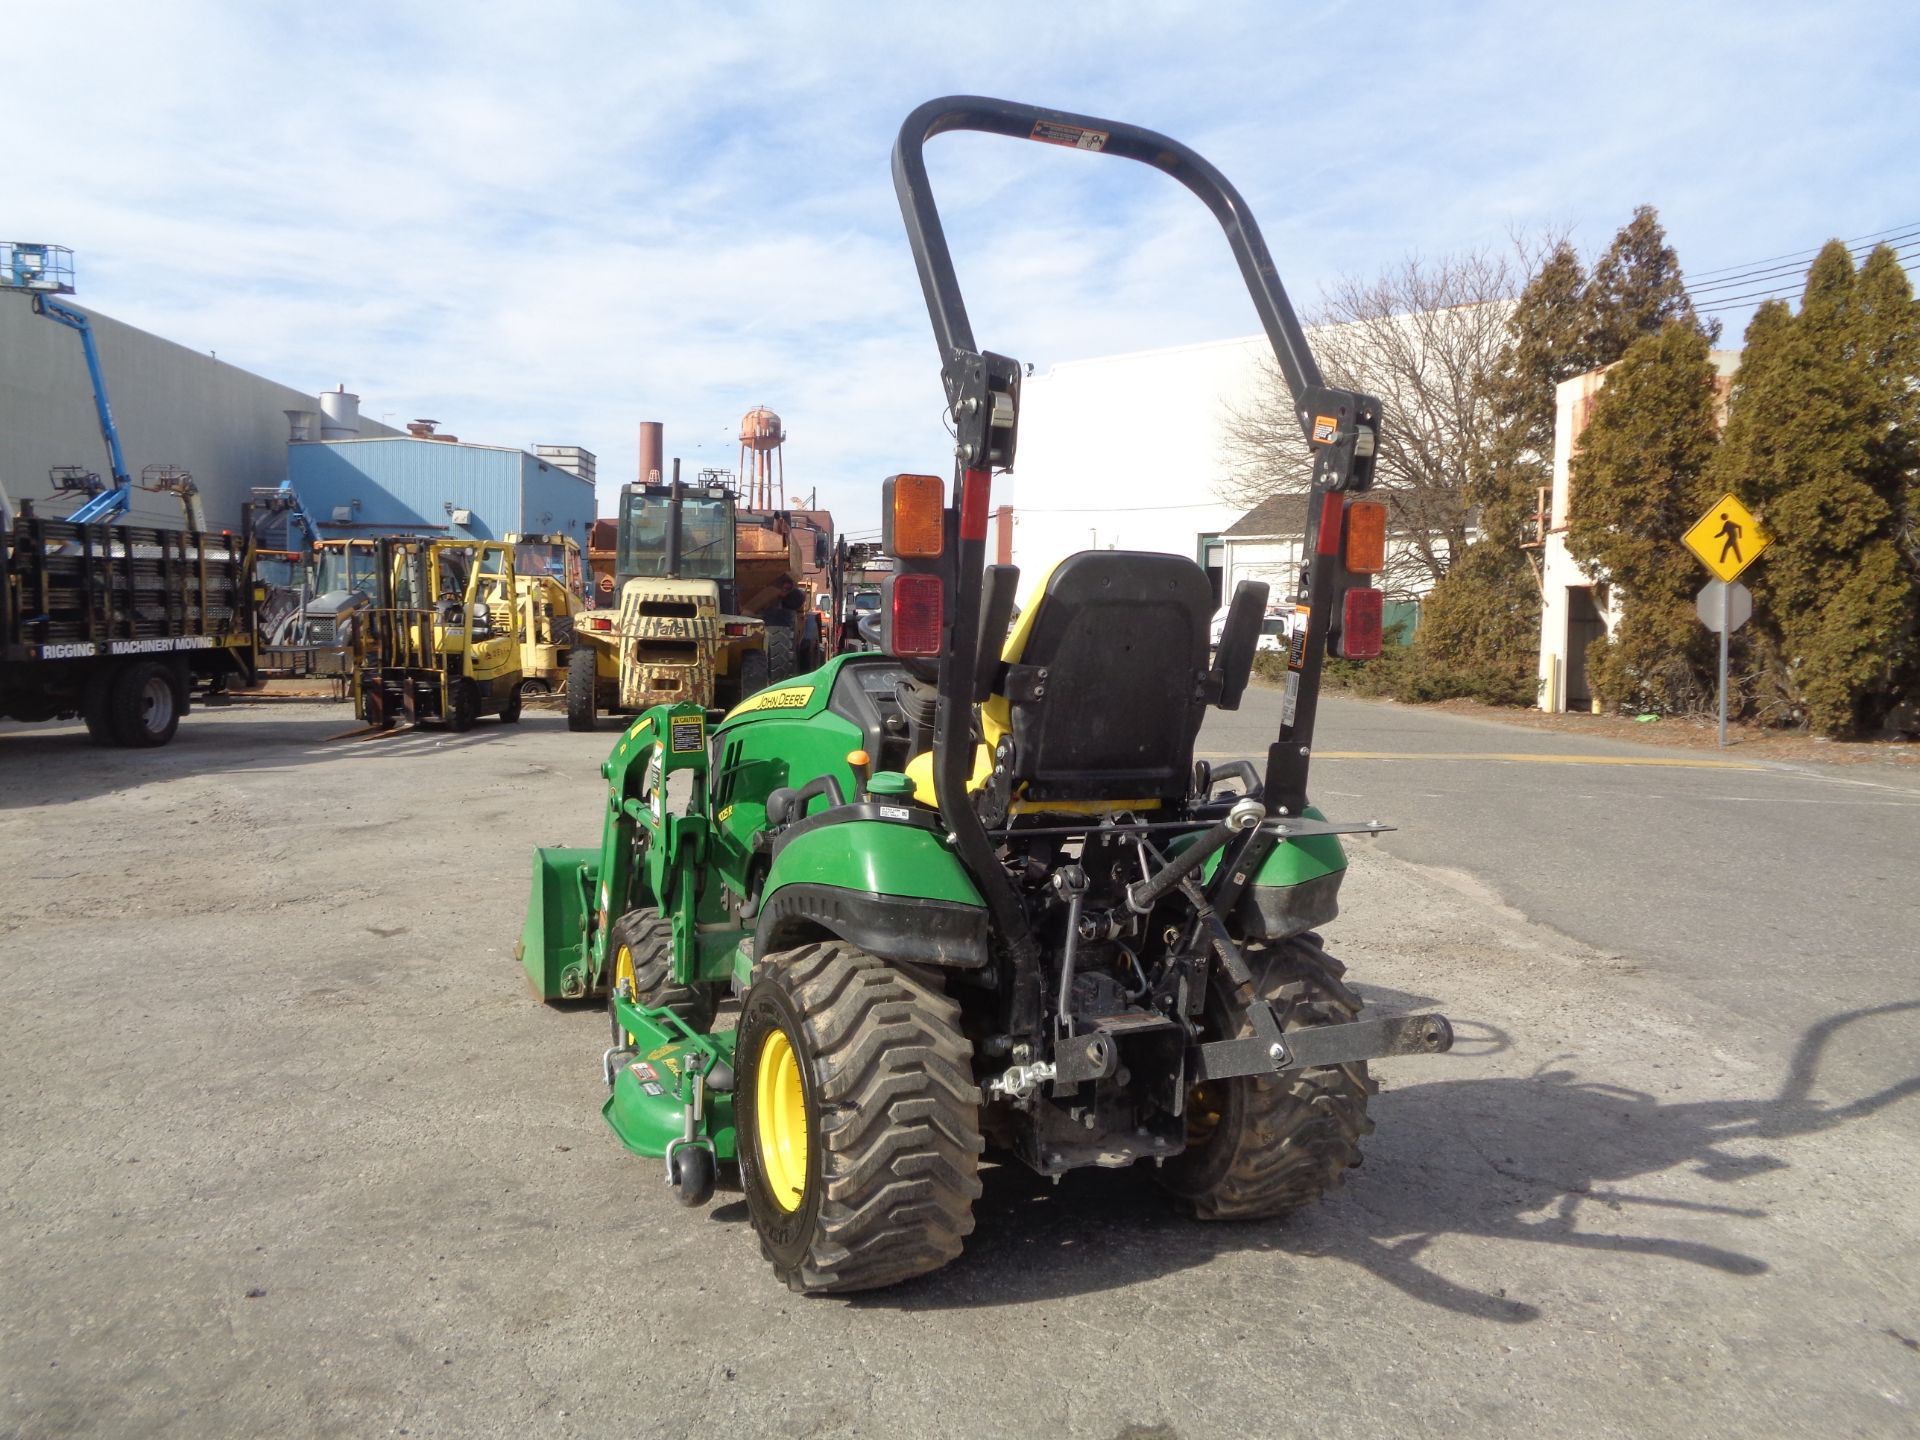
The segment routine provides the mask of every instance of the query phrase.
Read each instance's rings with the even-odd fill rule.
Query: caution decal
[[[701,718],[697,717],[673,717],[670,723],[671,740],[669,745],[674,753],[696,753],[704,749],[704,724]]]

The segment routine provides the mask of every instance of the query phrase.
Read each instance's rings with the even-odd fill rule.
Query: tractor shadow
[[[1550,1060],[1527,1076],[1412,1083],[1379,1096],[1372,1166],[1357,1171],[1323,1204],[1282,1220],[1239,1224],[1195,1222],[1162,1194],[1145,1171],[1072,1172],[1056,1187],[1013,1162],[985,1169],[975,1228],[960,1262],[923,1280],[852,1301],[862,1307],[938,1310],[1016,1304],[1117,1289],[1250,1251],[1296,1260],[1342,1259],[1414,1299],[1469,1318],[1515,1325],[1539,1318],[1537,1306],[1454,1282],[1421,1258],[1443,1236],[1525,1243],[1692,1265],[1749,1278],[1770,1269],[1761,1257],[1701,1239],[1615,1231],[1608,1216],[1706,1215],[1731,1237],[1769,1213],[1742,1200],[1739,1182],[1789,1167],[1781,1144],[1865,1118],[1920,1092],[1920,1074],[1843,1104],[1812,1098],[1822,1053],[1836,1033],[1857,1021],[1920,1011],[1918,999],[1833,1015],[1804,1031],[1776,1095],[1756,1100],[1664,1101],[1643,1092],[1585,1079]],[[1631,1181],[1682,1169],[1724,1191],[1680,1199],[1668,1181],[1654,1194],[1634,1193]],[[1508,1038],[1489,1027],[1462,1027],[1461,1052],[1485,1054],[1508,1048]]]

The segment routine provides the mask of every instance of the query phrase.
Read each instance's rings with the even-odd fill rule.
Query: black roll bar
[[[926,139],[960,129],[1027,139],[1131,159],[1166,172],[1200,199],[1221,224],[1295,403],[1324,381],[1258,227],[1241,196],[1219,171],[1195,151],[1165,135],[1134,125],[980,96],[949,96],[916,107],[903,124],[893,154],[893,175],[944,367],[959,353],[977,350],[922,154]]]
[[[1208,206],[1226,235],[1275,356],[1315,464],[1303,538],[1308,571],[1299,597],[1310,608],[1301,666],[1290,673],[1282,729],[1270,748],[1263,797],[1271,815],[1298,816],[1305,807],[1307,769],[1338,563],[1320,536],[1324,527],[1341,519],[1336,492],[1370,486],[1381,410],[1375,398],[1327,387],[1259,230],[1240,194],[1208,161],[1172,138],[1141,127],[988,97],[952,95],[919,105],[903,122],[891,157],[895,187],[935,336],[956,437],[956,487],[947,525],[952,554],[933,758],[941,812],[958,852],[991,910],[1013,971],[1008,1027],[1017,1034],[1037,1027],[1040,1003],[1037,951],[1022,906],[966,793],[973,753],[971,703],[975,673],[991,472],[1012,468],[1021,368],[1009,358],[978,350],[923,160],[926,140],[955,130],[995,134],[1131,159],[1167,173]],[[1257,830],[1247,846],[1263,843]]]

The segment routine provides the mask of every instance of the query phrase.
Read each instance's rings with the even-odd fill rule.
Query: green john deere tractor
[[[1358,1162],[1375,1058],[1448,1049],[1452,1030],[1438,1014],[1360,1021],[1361,1002],[1313,931],[1333,917],[1345,863],[1339,836],[1383,827],[1330,822],[1308,803],[1306,782],[1322,657],[1378,653],[1380,600],[1366,501],[1381,408],[1372,397],[1326,388],[1243,201],[1202,158],[1168,138],[1130,126],[994,100],[962,96],[928,103],[907,119],[894,154],[894,177],[938,340],[958,459],[952,504],[938,477],[897,475],[883,486],[883,527],[892,559],[873,652],[848,654],[740,702],[716,724],[698,704],[654,707],[629,725],[602,768],[609,786],[600,848],[539,851],[520,959],[541,998],[608,996],[605,1117],[628,1150],[657,1159],[683,1202],[704,1203],[721,1166],[735,1166],[766,1258],[795,1291],[843,1293],[931,1272],[959,1256],[989,1149],[1055,1178],[1075,1168],[1152,1162],[1163,1187],[1201,1218],[1269,1217],[1317,1199]],[[1209,766],[1192,752],[1207,706],[1238,706],[1265,611],[1266,586],[1242,584],[1211,660],[1209,582],[1190,559],[1098,550],[1067,557],[1036,584],[1010,633],[1016,572],[984,564],[991,476],[1014,460],[1021,366],[975,347],[923,167],[923,141],[951,129],[984,131],[1136,159],[1168,171],[1220,219],[1293,393],[1316,461],[1283,724],[1265,762]]]

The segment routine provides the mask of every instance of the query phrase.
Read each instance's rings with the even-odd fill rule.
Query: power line
[[[1697,294],[1736,288],[1771,277],[1806,273],[1812,262],[1798,262],[1789,265],[1759,269],[1702,285],[1688,287],[1690,293]],[[1876,242],[1873,246],[1859,246],[1848,251],[1849,255],[1857,261],[1882,246],[1900,250],[1920,242],[1920,229],[1904,237]]]
[[[1807,250],[1758,260],[1754,260],[1698,273],[1698,278],[1705,279],[1755,267],[1765,266],[1802,257],[1810,259],[1818,254],[1820,246]],[[1908,222],[1883,231],[1843,242],[1851,249],[1856,246],[1904,231],[1912,231],[1920,226],[1920,222]]]
[[[1802,288],[1807,271],[1802,269],[1793,279],[1743,295],[1715,297],[1712,305],[1695,304],[1695,308],[1702,313],[1714,313],[1720,310],[1740,308],[1745,304],[1767,299],[1789,297]],[[1895,251],[1896,258],[1903,262],[1920,256],[1920,244],[1905,252]],[[1694,298],[1691,291],[1688,298]]]

